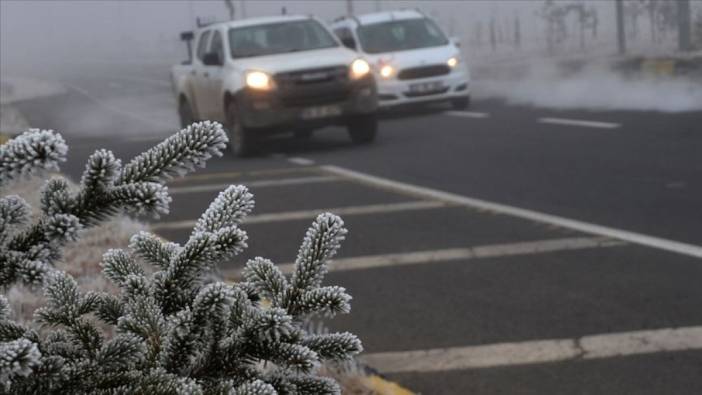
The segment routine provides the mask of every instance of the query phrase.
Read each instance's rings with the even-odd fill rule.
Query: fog
[[[581,1],[598,14],[597,31],[579,37],[574,18],[569,19],[565,38],[556,45],[548,44],[546,23],[539,13],[546,3],[542,0],[494,1],[357,1],[352,1],[354,13],[403,8],[419,8],[436,19],[450,35],[459,39],[465,56],[472,68],[476,97],[498,97],[517,103],[551,107],[575,107],[683,111],[702,108],[699,86],[690,78],[661,79],[655,76],[630,76],[615,72],[602,62],[616,57],[617,51],[613,1]],[[178,40],[179,32],[194,28],[196,16],[208,21],[229,19],[224,0],[194,1],[25,1],[1,0],[0,5],[0,79],[31,77],[60,82],[66,77],[87,76],[116,65],[128,66],[133,77],[147,69],[161,80],[166,80],[169,66],[185,58],[185,46]],[[347,12],[347,1],[249,1],[234,0],[236,18],[280,14],[284,6],[289,14],[313,14],[328,22]],[[665,56],[675,55],[676,35],[669,31],[649,39],[645,17],[628,27],[628,55]],[[554,71],[559,63],[575,59],[593,62],[570,75]],[[528,72],[513,73],[512,65],[527,65]],[[702,15],[702,2],[693,1],[693,13]]]

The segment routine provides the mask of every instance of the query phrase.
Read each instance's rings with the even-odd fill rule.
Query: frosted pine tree
[[[227,141],[220,125],[206,122],[192,125],[123,166],[110,151],[96,151],[89,159],[78,190],[70,191],[66,182],[57,177],[46,182],[42,195],[40,219],[29,225],[29,206],[16,195],[0,199],[0,284],[6,286],[19,281],[41,287],[48,304],[35,312],[35,325],[24,326],[14,321],[7,299],[0,296],[0,390],[11,393],[298,394],[332,394],[341,392],[333,380],[316,375],[316,368],[325,360],[345,361],[362,350],[360,340],[350,333],[312,334],[304,329],[307,318],[349,312],[351,297],[340,287],[322,285],[328,262],[336,253],[346,233],[342,219],[329,213],[318,216],[304,237],[291,277],[287,277],[270,261],[259,257],[246,263],[241,283],[226,283],[213,280],[212,269],[245,249],[247,237],[240,224],[254,207],[253,197],[244,186],[232,186],[221,192],[197,222],[184,246],[166,241],[144,231],[133,236],[127,250],[108,250],[102,260],[103,274],[119,288],[119,293],[81,292],[72,276],[53,267],[65,243],[78,237],[83,230],[119,212],[159,215],[167,213],[170,198],[162,181],[193,169],[223,149]],[[0,186],[41,169],[54,169],[65,157],[67,147],[59,135],[45,131],[30,131],[0,147]],[[115,329],[107,334],[99,329],[106,326]]]

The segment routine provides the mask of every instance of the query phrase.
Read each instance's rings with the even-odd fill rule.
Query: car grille
[[[441,89],[432,91],[422,92],[405,92],[404,95],[409,98],[426,96],[439,94],[446,93],[448,89],[450,88],[446,87]]]
[[[401,70],[398,74],[398,79],[403,80],[415,79],[431,77],[436,76],[445,75],[450,73],[450,69],[448,65],[438,64],[440,65],[433,65],[410,68]]]
[[[283,105],[290,107],[306,106],[333,103],[347,100],[350,92],[349,87],[348,66],[332,66],[334,67],[319,68],[295,71],[291,72],[279,73],[274,76],[280,95],[280,99]]]

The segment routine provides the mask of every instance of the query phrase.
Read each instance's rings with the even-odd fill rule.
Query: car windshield
[[[337,42],[325,28],[317,21],[309,19],[297,21],[258,25],[229,29],[229,41],[232,58],[242,58],[326,48],[338,46]]]
[[[432,20],[425,18],[420,19],[398,20],[359,26],[358,32],[359,39],[363,48],[366,53],[381,53],[447,45],[448,40],[438,27]]]

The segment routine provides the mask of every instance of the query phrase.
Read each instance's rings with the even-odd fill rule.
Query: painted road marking
[[[564,125],[577,126],[598,128],[611,129],[615,128],[619,128],[621,125],[617,123],[604,122],[596,121],[580,120],[559,118],[547,118],[539,118],[539,123],[553,124]]]
[[[343,179],[335,176],[312,176],[308,177],[304,177],[277,179],[258,180],[240,183],[250,188],[274,187],[279,186],[294,185],[340,181]],[[194,193],[216,191],[221,191],[233,184],[230,183],[220,183],[216,184],[210,184],[189,186],[168,188],[171,195],[177,194]]]
[[[611,247],[626,245],[623,242],[606,238],[592,237],[578,237],[511,243],[485,245],[465,248],[458,248],[375,255],[333,259],[328,267],[329,271],[344,271],[410,265],[440,263],[457,260],[467,260],[539,254],[561,251]],[[285,273],[292,273],[294,269],[294,263],[283,263],[276,266]],[[225,278],[235,278],[239,276],[240,269],[223,271]]]
[[[322,209],[296,211],[262,214],[247,217],[244,221],[245,224],[267,223],[305,219],[313,219],[318,215],[327,212],[331,212],[338,215],[360,215],[432,209],[447,207],[446,203],[438,201],[412,201],[410,202],[357,206]],[[163,230],[189,229],[195,226],[197,220],[186,220],[180,221],[151,224],[151,229],[158,231]]]
[[[294,164],[305,166],[314,165],[315,163],[313,160],[305,158],[297,157],[290,157],[292,158],[288,158],[288,161]]]
[[[320,167],[329,173],[357,180],[362,183],[393,191],[397,191],[425,199],[432,199],[480,210],[488,211],[556,226],[594,235],[616,239],[636,244],[698,258],[702,258],[702,246],[695,245],[638,233],[575,220],[535,211],[446,192],[434,189],[391,180],[331,165],[326,165]]]
[[[367,354],[362,358],[365,362],[384,373],[423,372],[472,369],[568,361],[586,359],[597,359],[666,352],[702,349],[702,326],[673,328],[592,335],[569,339],[554,339],[448,348]]]
[[[453,116],[457,116],[471,118],[485,118],[490,117],[488,113],[479,112],[459,111],[445,111],[444,114]]]
[[[171,87],[171,82],[167,80],[153,79],[147,78],[143,78],[127,76],[112,76],[111,78],[128,81],[151,84],[162,87]]]
[[[184,177],[171,180],[169,183],[174,184],[192,181],[239,178],[249,176],[284,175],[292,173],[308,173],[308,170],[315,170],[311,168],[306,169],[294,168],[281,168],[277,169],[256,170],[243,172],[217,172],[198,174],[188,175]]]

